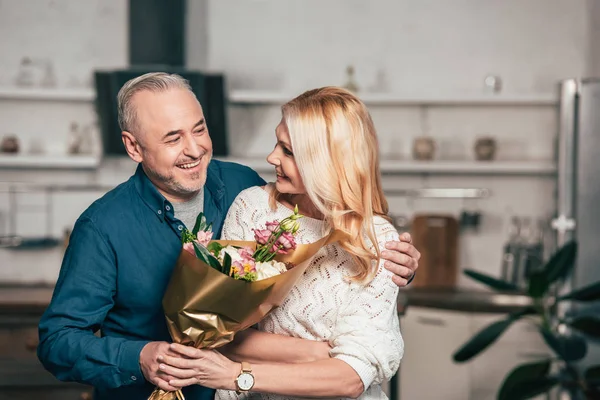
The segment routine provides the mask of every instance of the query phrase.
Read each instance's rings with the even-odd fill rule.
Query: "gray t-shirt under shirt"
[[[186,227],[191,231],[195,225],[196,219],[199,213],[203,211],[204,191],[202,188],[197,195],[193,198],[186,202],[180,203],[173,203],[174,213],[175,218],[176,218],[183,222]]]

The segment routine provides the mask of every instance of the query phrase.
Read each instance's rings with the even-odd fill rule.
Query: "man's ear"
[[[130,158],[136,162],[141,163],[143,160],[141,148],[137,140],[133,134],[127,131],[122,131],[122,140],[126,150]]]

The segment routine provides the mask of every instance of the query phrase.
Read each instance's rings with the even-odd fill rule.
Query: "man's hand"
[[[383,251],[381,255],[383,259],[388,260],[384,263],[384,267],[395,274],[392,278],[393,282],[400,287],[406,286],[415,273],[418,267],[418,262],[421,257],[420,253],[412,244],[412,239],[409,233],[404,232],[400,237],[400,241],[392,241],[386,243],[387,251]]]
[[[170,344],[166,342],[150,342],[142,348],[140,355],[140,364],[141,370],[146,380],[164,390],[169,391],[174,391],[180,389],[180,387],[176,387],[169,384],[168,382],[176,378],[164,372],[159,367],[161,360],[167,355],[174,357],[178,357],[177,353],[170,350]]]
[[[160,369],[167,375],[173,377],[169,384],[175,387],[185,387],[191,385],[196,384],[215,389],[235,390],[235,380],[241,370],[240,364],[230,360],[215,350],[205,350],[173,343],[170,348],[177,356],[167,355],[164,356],[160,365]]]

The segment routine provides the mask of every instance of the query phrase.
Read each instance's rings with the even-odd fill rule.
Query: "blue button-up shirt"
[[[80,217],[75,224],[51,301],[39,324],[40,343],[38,349],[38,356],[43,365],[60,380],[80,382],[95,386],[95,400],[111,399],[146,400],[155,387],[144,379],[139,365],[139,355],[144,345],[151,341],[171,341],[166,325],[161,302],[173,268],[181,250],[181,233],[185,225],[174,217],[173,207],[147,178],[139,165],[134,176],[92,204]],[[213,160],[209,165],[204,192],[204,212],[208,221],[212,222],[215,235],[219,236],[228,209],[239,192],[251,186],[264,184],[263,180],[253,171],[245,166]],[[215,391],[198,386],[192,386],[183,390],[187,400],[212,399]],[[93,334],[99,330],[100,337]]]

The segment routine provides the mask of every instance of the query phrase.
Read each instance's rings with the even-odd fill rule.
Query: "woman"
[[[282,119],[276,130],[277,144],[266,160],[276,168],[277,181],[264,187],[254,187],[241,192],[230,209],[223,230],[223,240],[254,240],[253,228],[264,228],[266,221],[283,220],[297,204],[303,217],[295,239],[300,243],[315,242],[331,229],[339,229],[350,234],[348,239],[322,249],[281,306],[268,315],[260,324],[259,330],[301,338],[329,342],[329,359],[298,363],[294,360],[260,360],[260,353],[249,358],[252,351],[244,348],[243,335],[223,350],[224,354],[239,361],[260,361],[251,365],[235,363],[224,358],[218,362],[220,368],[206,367],[205,375],[211,378],[202,385],[218,388],[216,399],[252,398],[347,397],[366,399],[386,398],[379,384],[391,378],[398,368],[403,352],[403,342],[399,329],[396,305],[398,288],[391,280],[392,273],[384,269],[380,256],[386,242],[399,239],[398,234],[387,218],[388,206],[383,194],[379,171],[378,146],[374,125],[364,104],[348,91],[332,86],[305,92],[282,107]]]

